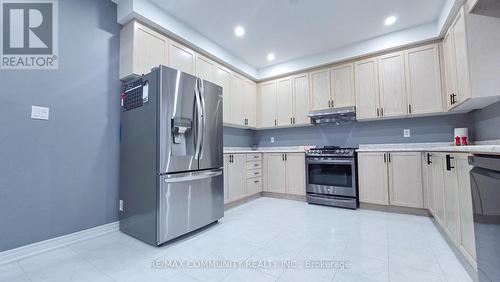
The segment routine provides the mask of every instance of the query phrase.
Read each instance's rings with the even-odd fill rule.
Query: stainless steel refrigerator
[[[171,68],[160,66],[138,79],[125,84],[121,96],[122,107],[120,137],[121,141],[120,164],[120,231],[152,245],[159,245],[219,220],[224,215],[223,174],[223,109],[222,88],[212,83]]]

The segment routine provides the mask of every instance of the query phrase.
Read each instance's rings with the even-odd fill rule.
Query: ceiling
[[[222,47],[254,68],[259,69],[324,52],[337,48],[398,31],[437,21],[443,8],[446,0],[253,0],[149,0],[164,11]],[[241,38],[237,38],[233,31],[236,25],[243,25],[247,33]],[[384,25],[384,20],[391,15],[397,16],[398,20],[391,28]],[[276,53],[276,60],[267,62],[266,55],[271,52]]]

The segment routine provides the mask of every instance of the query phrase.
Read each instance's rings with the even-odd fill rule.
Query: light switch
[[[271,139],[271,143],[274,143],[275,142],[275,138],[273,137],[271,137],[270,141]]]
[[[47,107],[33,106],[32,104],[31,111],[31,117],[32,119],[49,120],[49,108]]]
[[[409,129],[404,129],[404,137],[407,138],[411,137],[411,130]]]

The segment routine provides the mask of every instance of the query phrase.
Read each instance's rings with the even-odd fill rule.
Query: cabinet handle
[[[383,118],[384,114],[384,109],[382,106],[381,111],[381,115]]]
[[[451,161],[454,160],[454,159],[455,158],[450,155],[446,155],[446,166],[448,171],[450,171],[455,168],[455,167],[451,165]]]
[[[293,119],[293,124],[297,123],[296,122],[295,120],[296,120],[294,116]]]
[[[259,173],[258,172],[254,172],[254,175],[258,175]]]
[[[387,163],[387,154],[384,153],[384,163]]]
[[[377,108],[377,117],[380,117],[380,110],[381,109]]]
[[[412,114],[412,107],[410,103],[408,106],[409,114]]]
[[[331,106],[331,101],[329,99],[328,104],[329,109]]]
[[[334,100],[332,98],[331,103],[331,107],[334,108]]]
[[[275,118],[275,126],[277,126],[277,120]]]
[[[259,180],[255,180],[254,183],[259,183],[260,181]]]
[[[287,161],[287,154],[285,154],[285,161]]]
[[[254,167],[260,166],[258,164],[254,164]]]
[[[290,123],[293,124],[293,117],[290,118]]]
[[[392,154],[388,153],[388,161],[390,164],[391,160],[391,155]]]
[[[432,164],[432,155],[429,153],[427,153],[427,164],[430,165]]]

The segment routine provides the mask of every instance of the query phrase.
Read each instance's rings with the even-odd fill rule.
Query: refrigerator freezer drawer
[[[223,170],[218,170],[202,171],[160,176],[160,188],[158,216],[158,245],[200,228],[218,220],[223,217],[224,213],[223,178]]]

